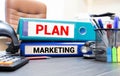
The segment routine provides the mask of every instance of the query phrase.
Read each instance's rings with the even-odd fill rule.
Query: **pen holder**
[[[96,48],[94,52],[95,54],[95,59],[99,61],[110,62],[120,62],[120,29],[97,29],[95,30],[96,34],[96,46],[95,44]]]

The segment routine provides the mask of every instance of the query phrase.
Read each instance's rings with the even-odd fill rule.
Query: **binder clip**
[[[96,56],[94,54],[95,46],[95,42],[91,41],[89,41],[85,43],[81,48],[81,52],[83,53],[83,57],[86,59],[92,59]]]

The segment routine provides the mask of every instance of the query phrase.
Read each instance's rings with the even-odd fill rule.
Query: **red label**
[[[48,29],[49,25],[47,25],[37,24],[36,27],[36,34],[40,34],[41,31],[43,31],[45,35],[56,35],[54,34],[58,35],[62,35],[65,34],[67,37],[69,33],[69,26],[60,26],[60,29],[56,24],[52,29],[51,27],[52,31],[50,32],[48,32]]]
[[[33,36],[48,37],[59,37],[70,38],[74,38],[74,25],[73,24],[69,24],[57,23],[53,23],[43,22],[45,23],[41,22],[28,22],[28,36]]]

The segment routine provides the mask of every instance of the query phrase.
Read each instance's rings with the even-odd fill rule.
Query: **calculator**
[[[9,54],[5,52],[0,52],[0,71],[14,71],[19,68],[26,64],[26,62],[27,64],[29,60],[24,57],[18,56],[20,55],[15,55]]]

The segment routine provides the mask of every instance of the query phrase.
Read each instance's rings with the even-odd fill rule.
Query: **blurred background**
[[[84,18],[89,17],[86,15],[93,14],[99,14],[109,12],[117,13],[119,16],[120,10],[120,0],[38,0],[36,1],[40,1],[46,4],[47,8],[46,20],[47,19],[63,19],[61,20],[70,19]],[[5,21],[6,21],[5,18],[5,0],[0,0],[0,20]],[[2,43],[6,41],[5,40],[1,40],[0,43],[0,45],[6,45]],[[0,50],[2,47],[4,46],[0,46]]]
[[[81,16],[82,18],[83,14],[91,14],[95,13],[96,14],[108,12],[112,12],[117,13],[119,14],[120,6],[120,0],[37,0],[43,2],[47,5],[47,18],[50,19],[72,19],[78,16]],[[5,20],[5,10],[4,12],[5,8],[5,0],[1,0],[0,3],[1,6],[0,11],[0,20]]]

